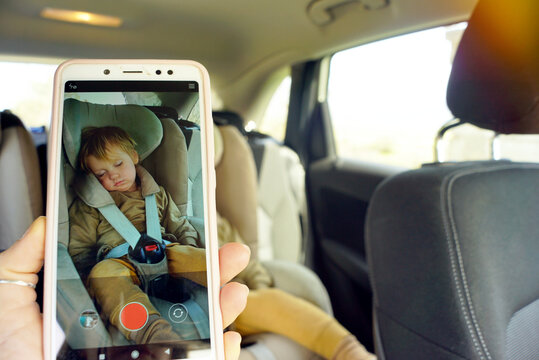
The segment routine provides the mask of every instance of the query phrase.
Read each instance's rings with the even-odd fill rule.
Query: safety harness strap
[[[157,240],[161,240],[161,230],[156,200],[155,194],[152,194],[145,197],[146,222],[146,231],[149,236]]]
[[[135,227],[127,218],[115,204],[112,204],[97,208],[105,218],[110,224],[124,239],[133,249],[135,247],[141,235]]]
[[[128,244],[123,244],[114,248],[107,254],[106,258],[116,258],[125,255],[128,251],[129,246],[135,248],[141,235],[132,223],[127,218],[115,204],[110,204],[99,208],[97,208],[110,224],[125,240]],[[145,197],[146,221],[146,232],[150,237],[162,242],[161,231],[155,194],[152,194]]]

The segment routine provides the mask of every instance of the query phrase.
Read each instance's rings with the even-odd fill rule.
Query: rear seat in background
[[[234,125],[247,139],[252,151],[256,164],[258,183],[258,207],[257,211],[258,227],[258,257],[262,260],[276,259],[297,262],[302,262],[303,258],[302,214],[306,213],[304,209],[305,200],[304,195],[304,170],[296,153],[292,150],[270,137],[256,132],[246,132],[243,126],[243,120],[237,113],[226,111],[213,113],[214,122],[218,125]]]
[[[0,112],[0,249],[5,249],[22,236],[34,219],[43,214],[44,209],[43,204],[42,187],[40,169],[37,152],[30,133],[26,130],[20,119],[8,110]]]
[[[258,221],[257,217],[258,197],[258,189],[256,167],[252,152],[246,139],[235,126],[230,125],[214,126],[215,140],[216,207],[219,213],[230,222],[242,238],[251,247],[253,259],[258,257]],[[278,259],[272,259],[261,261],[273,280],[273,286],[295,296],[305,299],[328,313],[332,314],[331,304],[325,287],[314,273],[300,263]],[[265,333],[245,337],[243,341],[244,347],[241,352],[239,360],[261,360],[281,359],[314,360],[320,358],[313,353],[284,337],[273,333]]]

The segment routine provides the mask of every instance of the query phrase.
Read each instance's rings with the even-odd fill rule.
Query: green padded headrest
[[[81,133],[84,128],[91,126],[99,127],[108,126],[116,126],[121,128],[127,132],[137,143],[136,147],[140,160],[144,159],[156,149],[161,142],[163,134],[162,126],[160,121],[154,113],[145,107],[137,105],[105,105],[82,102],[75,99],[66,99],[64,102],[64,116],[63,139],[64,148],[69,162],[73,168],[78,168],[77,158],[80,150]]]
[[[84,128],[91,126],[99,127],[108,126],[117,126],[126,131],[136,142],[136,149],[141,161],[152,153],[160,145],[163,135],[163,129],[160,120],[153,112],[146,108],[138,105],[107,105],[95,104],[79,101],[75,99],[66,99],[64,103],[64,116],[63,139],[64,148],[69,162],[74,169],[78,168],[78,155],[81,143],[81,133]],[[114,204],[114,200],[93,175],[78,172],[73,187],[79,198],[89,206],[98,208],[110,204]]]

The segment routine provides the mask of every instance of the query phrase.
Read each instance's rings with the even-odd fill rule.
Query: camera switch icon
[[[168,313],[170,320],[175,323],[180,323],[186,320],[188,316],[188,311],[186,307],[182,304],[178,303],[171,306]]]

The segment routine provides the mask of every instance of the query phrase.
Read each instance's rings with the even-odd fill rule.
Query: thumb
[[[40,217],[34,221],[25,234],[8,249],[0,254],[0,279],[19,280],[35,283],[37,282],[37,277],[36,273],[40,270],[43,264],[44,255],[45,233],[45,217]]]

